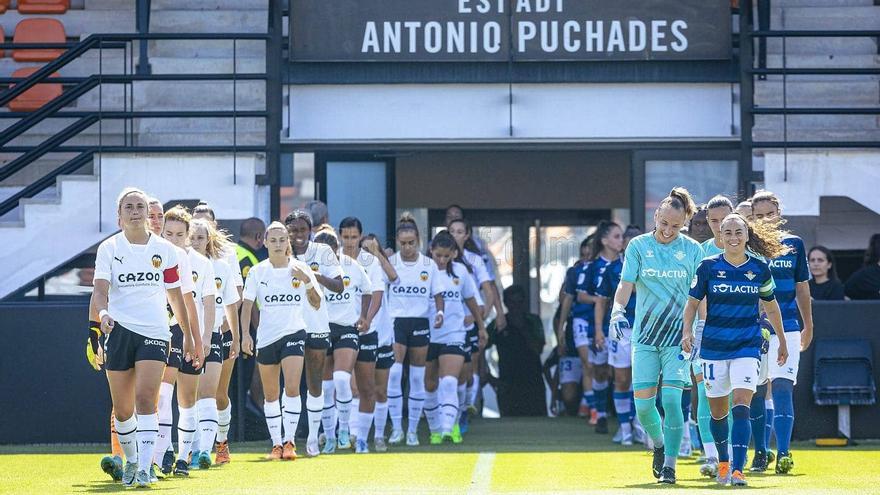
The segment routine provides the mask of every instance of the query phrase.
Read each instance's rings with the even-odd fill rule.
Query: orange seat
[[[37,110],[50,101],[62,94],[62,85],[59,83],[41,83],[32,87],[8,103],[8,107],[11,111],[18,112],[29,112]],[[11,76],[15,78],[22,78],[27,77],[39,69],[38,67],[17,69]],[[58,73],[54,73],[49,77],[58,77]],[[11,89],[15,84],[10,84]]]
[[[11,0],[0,0],[0,14],[5,13],[8,9],[10,6]]]
[[[69,0],[18,0],[18,12],[24,14],[63,14],[69,9],[70,5]]]
[[[13,43],[66,43],[66,35],[63,24],[58,20],[47,18],[22,19],[16,26]],[[63,53],[65,49],[14,49],[13,54],[13,59],[20,62],[37,62],[52,61]]]

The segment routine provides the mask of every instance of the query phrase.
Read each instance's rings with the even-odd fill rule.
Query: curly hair
[[[782,240],[788,232],[780,229],[781,222],[759,222],[751,223],[739,213],[734,212],[726,216],[722,222],[722,230],[725,223],[732,221],[737,221],[742,223],[747,228],[748,238],[746,246],[751,251],[768,259],[774,259],[789,253],[791,248],[783,244]]]

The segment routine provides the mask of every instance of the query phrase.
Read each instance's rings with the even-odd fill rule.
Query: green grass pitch
[[[677,488],[656,484],[650,472],[651,456],[639,445],[625,449],[612,444],[609,435],[597,435],[580,420],[568,418],[483,420],[475,422],[463,445],[428,446],[425,434],[420,448],[395,447],[384,454],[356,455],[349,451],[313,459],[304,458],[300,444],[300,458],[294,462],[263,461],[269,442],[231,443],[232,464],[207,471],[193,471],[189,479],[160,480],[151,491],[208,495],[255,493],[260,495],[304,493],[358,493],[381,494],[418,493],[647,493],[656,490],[683,490],[687,493],[714,493],[735,488],[721,487],[699,475],[696,458],[679,460]],[[108,447],[97,445],[40,445],[32,446],[0,446],[0,493],[26,494],[112,493],[128,491],[101,472],[98,463]],[[796,443],[793,449],[796,466],[791,475],[747,475],[750,490],[771,493],[848,493],[852,495],[880,493],[880,442],[864,442],[858,446],[836,449],[818,448],[806,443]]]

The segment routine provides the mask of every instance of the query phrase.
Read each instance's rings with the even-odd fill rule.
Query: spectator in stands
[[[489,340],[488,346],[496,345],[499,358],[499,377],[490,381],[497,391],[501,416],[546,416],[545,389],[542,374],[542,363],[540,357],[545,343],[543,326],[539,317],[529,312],[529,303],[526,289],[518,285],[513,285],[504,290],[504,304],[507,308],[507,324],[502,330],[498,330],[494,321],[488,326]]]
[[[834,258],[830,250],[823,246],[813,246],[808,253],[808,258],[809,266],[812,277],[808,284],[810,284],[811,296],[814,300],[845,300],[844,287],[837,275],[836,271]]]
[[[329,214],[327,205],[323,202],[319,200],[315,200],[308,203],[306,207],[307,210],[310,214],[313,228],[312,228],[314,235],[326,225],[329,225]]]
[[[847,280],[845,287],[845,292],[848,297],[854,300],[875,300],[880,299],[880,233],[873,235],[870,240],[868,248],[865,255],[865,265]]]

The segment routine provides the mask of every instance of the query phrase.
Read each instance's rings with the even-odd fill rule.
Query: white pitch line
[[[492,473],[495,456],[495,452],[483,452],[479,454],[473,470],[470,487],[468,491],[469,494],[487,493],[491,490]]]

